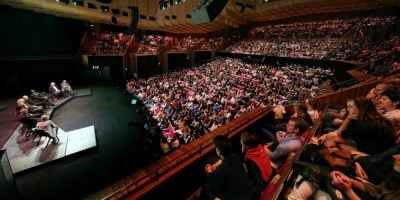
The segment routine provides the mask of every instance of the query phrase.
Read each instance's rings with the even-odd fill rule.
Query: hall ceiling
[[[0,4],[9,5],[16,8],[32,10],[36,12],[50,14],[58,16],[83,20],[95,23],[100,23],[113,24],[111,17],[114,16],[117,20],[117,25],[122,26],[129,26],[131,19],[131,15],[129,6],[138,6],[139,14],[138,29],[166,31],[173,33],[201,33],[212,32],[225,29],[232,27],[236,28],[249,22],[258,21],[274,20],[311,14],[364,10],[389,6],[400,6],[400,0],[312,0],[273,0],[269,2],[263,2],[263,0],[229,0],[225,7],[222,11],[212,22],[203,24],[194,24],[191,18],[188,18],[193,9],[198,5],[201,0],[180,0],[180,2],[164,9],[160,9],[159,0],[114,0],[109,3],[101,3],[96,0],[84,0],[84,6],[73,5],[73,0],[69,0],[68,4],[55,0],[0,0]],[[108,6],[108,12],[101,11],[100,6]],[[111,9],[118,9],[121,14],[112,14]],[[95,5],[96,8],[88,8],[89,4]],[[128,16],[122,16],[122,12],[128,13]]]

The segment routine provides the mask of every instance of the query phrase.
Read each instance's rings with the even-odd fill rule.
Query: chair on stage
[[[53,143],[57,143],[59,142],[58,133],[58,128],[56,128],[55,137],[51,136],[48,132],[38,129],[34,128],[36,129],[33,129],[33,132],[35,135],[32,140],[32,143],[34,143],[37,136],[40,139],[36,141],[36,146],[38,146],[40,142],[42,137],[48,138],[47,144],[46,145],[46,149],[52,139]]]
[[[34,127],[35,128],[37,122],[38,121],[34,119],[29,117],[24,117],[19,120],[21,122],[22,126],[21,130],[21,134],[24,134],[26,138],[26,140],[28,140],[30,136],[33,132]]]

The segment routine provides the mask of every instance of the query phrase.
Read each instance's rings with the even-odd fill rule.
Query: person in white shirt
[[[51,137],[56,138],[57,138],[58,127],[53,121],[49,120],[49,116],[47,115],[42,115],[39,122],[36,124],[36,128],[39,130],[42,130],[50,135]]]

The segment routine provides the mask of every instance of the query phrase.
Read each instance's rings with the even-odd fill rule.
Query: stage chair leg
[[[41,137],[40,135],[38,142],[37,140],[37,145],[36,145],[37,147],[39,143],[40,143],[42,135]]]
[[[35,140],[37,136],[37,135],[35,134],[32,140],[32,142],[33,144]]]
[[[49,141],[53,139],[49,137],[45,148],[47,148],[49,143],[51,142]]]

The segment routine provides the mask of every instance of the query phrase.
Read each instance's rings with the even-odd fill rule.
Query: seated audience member
[[[393,147],[388,150],[384,152],[375,155],[369,156],[365,156],[358,158],[353,167],[355,175],[358,177],[368,181],[367,183],[368,185],[385,183],[387,181],[387,177],[394,175],[393,169],[396,162],[396,156],[398,157],[397,159],[400,160],[398,156],[400,152],[400,147]],[[309,199],[312,197],[317,200],[334,199],[326,192],[327,187],[325,186],[325,182],[319,180],[321,177],[316,174],[312,175],[305,174],[301,174],[296,180],[295,185],[288,196],[288,200]],[[362,199],[377,199],[375,198],[370,198],[369,196],[359,192],[357,192],[357,195],[362,195]],[[344,176],[348,177],[347,176],[337,171],[335,171],[330,174],[334,174],[346,179]],[[340,184],[339,186],[337,182],[332,182],[340,189],[341,188],[343,192],[348,193]],[[323,166],[314,165],[311,163],[307,164],[307,165],[315,167],[317,169]],[[317,173],[321,170],[312,170]],[[310,176],[314,178],[302,177],[305,176]],[[400,180],[396,179],[397,183]],[[350,199],[353,199],[350,195]],[[351,173],[351,171],[347,171]]]
[[[319,117],[319,111],[317,109],[317,101],[314,99],[306,99],[305,102],[307,108],[307,112],[310,116],[314,124],[318,119]]]
[[[231,142],[227,137],[223,136],[217,136],[214,140],[216,151],[217,156],[221,158],[222,162],[213,172],[210,168],[206,168],[207,174],[207,180],[202,189],[201,199],[211,199],[242,200],[251,199],[254,194],[254,187],[248,175],[242,162],[241,156],[232,152],[232,146]]]
[[[275,149],[271,150],[273,151],[269,153],[270,160],[277,162],[284,162],[291,152],[295,152],[296,151],[301,147],[303,140],[302,134],[306,131],[307,131],[309,127],[307,123],[303,118],[297,117],[292,117],[287,124],[286,136],[283,136],[281,140]],[[280,140],[279,138],[278,141]]]
[[[378,185],[373,184],[368,182],[350,178],[342,173],[338,171],[334,171],[331,173],[332,181],[333,185],[343,191],[348,198],[353,200],[364,199],[368,198],[375,199],[391,200],[400,199],[400,154],[395,154],[397,155],[393,155],[394,161],[392,170],[382,183]]]
[[[310,115],[309,115],[307,107],[305,103],[295,103],[294,106],[294,115],[293,113],[292,117],[300,117],[304,119],[307,122],[308,126],[312,126],[313,125],[313,121]]]
[[[320,137],[319,139],[321,143],[328,147],[333,147],[338,146],[339,148],[346,149],[349,151],[357,150],[369,154],[376,154],[384,151],[395,144],[394,137],[394,130],[390,121],[378,113],[372,101],[362,97],[357,97],[347,101],[347,109],[349,113],[348,117],[344,121],[338,130],[331,132]]]
[[[58,97],[62,95],[61,90],[56,86],[55,82],[51,82],[49,88],[49,92],[52,96],[53,94],[53,97]]]
[[[394,146],[385,151],[378,154],[365,156],[361,155],[357,156],[353,156],[354,160],[354,166],[351,166],[351,162],[349,167],[354,167],[354,174],[359,177],[369,181],[372,183],[380,183],[389,175],[388,173],[392,169],[394,160],[392,155],[400,154],[400,146]]]
[[[400,143],[400,87],[392,86],[388,88],[381,94],[381,96],[380,103],[385,112],[384,116],[389,119],[392,123],[394,127],[395,131],[395,140],[397,145],[399,145]]]
[[[286,112],[285,108],[282,104],[278,104],[273,107],[274,117],[275,120],[278,124],[278,122],[282,122],[285,118]]]
[[[366,94],[366,98],[372,100],[376,107],[379,113],[384,113],[384,111],[381,104],[380,103],[380,96],[388,87],[393,86],[400,86],[400,79],[396,78],[392,78],[388,79],[383,79],[382,81],[378,82],[375,88],[371,89],[367,95]]]
[[[62,96],[66,96],[73,95],[74,93],[71,86],[70,85],[66,80],[63,80],[60,85],[62,94],[64,95]]]
[[[345,108],[341,108],[338,113],[332,110],[326,113],[325,114],[322,119],[321,125],[322,127],[322,134],[325,134],[332,131],[337,130],[346,118],[347,116],[347,109]]]
[[[253,183],[255,187],[255,194],[257,198],[259,198],[270,178],[272,174],[272,169],[269,157],[264,148],[258,141],[257,137],[253,134],[248,132],[243,132],[241,135],[241,140],[240,140],[242,148],[242,152],[244,153],[244,161],[248,171],[248,174]]]
[[[170,145],[169,145],[168,141],[165,137],[161,137],[160,142],[160,147],[164,153],[165,154],[167,154],[171,149]]]
[[[42,115],[40,119],[40,122],[37,123],[36,126],[37,129],[42,130],[49,134],[51,137],[56,138],[57,133],[58,131],[58,127],[53,121],[49,120],[49,119],[48,115]]]

